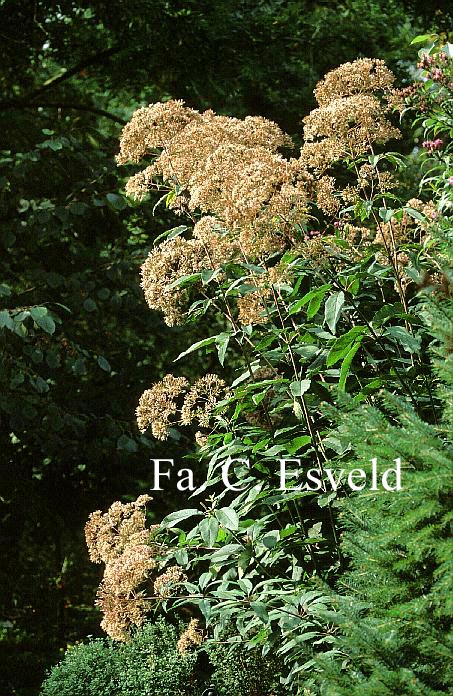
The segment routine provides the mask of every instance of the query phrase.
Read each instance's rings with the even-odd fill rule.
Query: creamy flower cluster
[[[215,374],[207,374],[199,379],[191,386],[186,378],[167,374],[163,379],[144,392],[140,398],[136,412],[138,427],[143,433],[149,426],[155,439],[166,440],[168,436],[170,427],[175,424],[188,425],[196,422],[201,428],[208,428],[212,419],[217,403],[224,399],[228,391],[226,383]]]
[[[153,531],[157,527],[147,528],[145,506],[152,498],[147,495],[141,495],[135,502],[123,504],[117,501],[112,504],[107,513],[96,511],[91,514],[85,528],[85,535],[91,560],[96,563],[105,563],[104,575],[98,590],[96,604],[101,608],[103,615],[101,626],[109,636],[116,640],[126,641],[130,625],[141,625],[152,604],[145,596],[142,588],[157,567],[157,549],[150,541]]]

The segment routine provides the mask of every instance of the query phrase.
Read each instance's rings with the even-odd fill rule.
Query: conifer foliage
[[[339,431],[342,438],[350,439],[356,458],[349,463],[353,466],[378,456],[387,462],[399,456],[404,464],[402,472],[402,490],[391,494],[387,492],[363,493],[343,501],[341,518],[344,529],[343,549],[351,565],[339,582],[338,613],[334,619],[341,632],[335,647],[335,660],[332,653],[323,658],[319,693],[328,696],[353,695],[422,694],[429,696],[446,693],[453,687],[451,618],[453,609],[451,592],[453,549],[451,534],[453,490],[451,432],[451,406],[453,394],[453,355],[445,337],[453,330],[453,308],[450,304],[430,301],[426,306],[426,319],[431,321],[437,352],[437,370],[442,381],[440,391],[445,407],[443,422],[430,424],[419,418],[410,404],[387,393],[383,396],[381,409],[369,406],[341,413]]]

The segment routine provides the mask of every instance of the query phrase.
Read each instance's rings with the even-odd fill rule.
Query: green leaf
[[[88,312],[92,312],[97,310],[97,305],[95,301],[91,298],[87,298],[83,303],[83,305],[84,309]]]
[[[390,209],[382,207],[383,208],[379,208],[379,215],[381,219],[382,219],[384,223],[388,223],[394,215],[395,213],[394,209]]]
[[[215,515],[220,524],[226,528],[230,530],[235,531],[239,528],[239,518],[235,510],[229,507],[221,508],[222,509],[215,510]]]
[[[351,329],[345,334],[335,340],[327,356],[326,364],[328,368],[333,365],[341,359],[345,357],[354,343],[362,341],[364,336],[367,332],[367,328],[362,326],[356,326]]]
[[[54,334],[56,326],[54,321],[48,313],[47,308],[43,307],[32,307],[30,310],[30,314],[33,319],[39,327],[49,334]]]
[[[325,320],[331,332],[334,334],[336,329],[336,325],[340,316],[342,308],[344,304],[345,298],[344,293],[341,291],[332,295],[326,300],[325,307]]]
[[[224,363],[225,357],[230,338],[230,334],[226,333],[222,333],[217,336],[215,341],[217,348],[219,360],[220,363],[223,367]]]
[[[421,348],[421,339],[410,334],[407,329],[401,326],[391,326],[385,331],[384,336],[389,336],[393,338],[405,349],[410,353],[419,353]]]
[[[101,369],[107,372],[111,372],[111,367],[108,361],[102,356],[98,356],[97,359],[97,363]]]
[[[70,213],[76,216],[81,216],[85,214],[85,212],[90,208],[87,204],[82,202],[74,201],[69,205],[69,209]]]
[[[107,200],[114,209],[119,211],[124,210],[127,206],[127,201],[121,196],[117,194],[113,193],[109,193],[105,196]]]
[[[230,560],[237,555],[237,554],[243,547],[239,544],[227,544],[214,552],[210,558],[211,563],[215,564],[223,561]]]
[[[261,602],[250,602],[250,606],[254,612],[262,622],[267,624],[269,621],[269,617],[267,609],[265,604]]]
[[[338,387],[339,391],[345,391],[346,383],[352,361],[356,353],[359,349],[361,344],[361,339],[355,342],[350,349],[346,355],[342,363],[341,367],[339,380]]]
[[[160,526],[164,528],[171,528],[175,526],[180,522],[191,517],[197,516],[201,516],[202,514],[199,510],[195,509],[182,509],[169,514],[162,521]]]
[[[184,287],[193,284],[201,279],[201,273],[195,273],[193,274],[185,275],[178,278],[169,285],[168,284],[168,289],[173,289],[177,287]]]
[[[291,394],[295,397],[301,397],[309,389],[311,384],[311,380],[308,379],[300,381],[295,381],[290,384],[290,388]]]
[[[126,435],[127,434],[123,434],[118,438],[116,446],[118,450],[126,451],[132,453],[138,451],[138,446],[136,441],[132,438]]]
[[[426,222],[426,216],[421,213],[418,211],[410,207],[404,207],[403,209],[405,213],[406,213],[411,217],[416,220],[422,222]]]
[[[414,45],[420,43],[426,43],[434,41],[437,39],[437,34],[423,34],[425,35],[419,35],[417,36],[411,41],[410,45]]]
[[[0,329],[5,327],[9,329],[10,330],[14,330],[14,325],[15,327],[14,321],[7,310],[3,310],[1,311],[0,312]]]
[[[182,234],[189,229],[186,225],[181,225],[170,229],[166,231],[155,238],[153,243],[155,247],[162,239],[166,239],[168,241]]]
[[[219,521],[212,516],[209,517],[205,518],[198,525],[203,542],[209,547],[213,547],[217,539],[219,528]]]
[[[310,291],[305,296],[291,304],[289,307],[288,315],[292,315],[298,313],[302,308],[305,304],[309,303],[316,298],[316,302],[320,299],[317,312],[324,296],[331,288],[331,284],[326,284]],[[317,305],[315,304],[312,306],[314,307]]]
[[[177,358],[173,361],[175,362],[179,360],[183,357],[201,348],[206,346],[211,345],[217,341],[218,336],[217,335],[202,340],[197,342],[193,344],[185,351],[179,354]]]
[[[311,437],[307,435],[303,435],[305,436],[300,436],[293,439],[287,443],[286,447],[289,453],[292,455],[299,451],[303,447],[311,442]]]

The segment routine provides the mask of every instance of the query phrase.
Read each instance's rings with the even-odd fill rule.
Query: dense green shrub
[[[190,654],[183,656],[177,651],[176,645],[178,634],[176,627],[159,620],[154,624],[147,624],[136,632],[132,641],[128,643],[117,643],[104,639],[95,639],[86,644],[81,644],[69,649],[61,663],[54,667],[44,683],[42,690],[43,696],[112,696],[112,694],[123,696],[147,695],[172,696],[176,694],[194,694],[196,655]]]
[[[69,649],[61,662],[52,669],[42,687],[41,696],[136,696],[197,696],[211,683],[215,684],[220,696],[266,696],[284,693],[279,682],[280,674],[278,660],[263,659],[258,649],[248,649],[241,645],[209,644],[204,648],[182,654],[177,650],[178,630],[160,618],[155,624],[148,623],[135,632],[130,642],[120,643],[105,639],[94,639],[86,643],[77,645]]]

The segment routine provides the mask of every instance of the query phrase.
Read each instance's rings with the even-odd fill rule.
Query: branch
[[[12,100],[8,103],[4,102],[2,105],[0,102],[0,110],[19,109],[32,109],[40,107],[46,107],[75,110],[87,112],[102,116],[122,125],[126,125],[127,121],[106,110],[96,108],[88,105],[64,102],[39,101],[31,103],[25,100]]]
[[[58,84],[70,78],[81,71],[86,67],[104,62],[108,58],[122,50],[121,46],[117,45],[106,50],[100,52],[85,59],[69,69],[64,68],[63,72],[46,80],[43,85],[26,96],[0,102],[0,110],[11,108],[11,104],[26,102],[31,102],[36,97]]]

